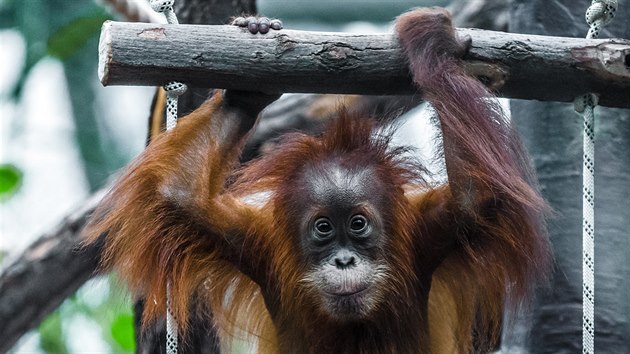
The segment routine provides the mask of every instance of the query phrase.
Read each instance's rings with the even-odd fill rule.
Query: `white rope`
[[[588,354],[594,353],[594,294],[595,287],[594,266],[594,235],[595,233],[594,222],[594,107],[596,104],[596,96],[592,94],[588,94],[578,98],[576,101],[576,110],[583,114],[584,127],[583,134],[583,234],[582,238],[583,248],[583,263],[582,267],[583,275],[583,353]]]
[[[177,118],[178,97],[184,93],[187,89],[186,85],[180,82],[173,81],[164,86],[167,95],[166,106],[166,130],[170,130],[176,126]],[[171,283],[167,281],[166,298],[166,354],[177,354],[178,350],[178,327],[176,319],[172,312],[171,303]],[[150,4],[153,10],[159,13],[163,13],[166,17],[168,24],[177,24],[179,23],[173,10],[174,0],[150,0]]]
[[[176,319],[171,310],[171,303],[170,282],[168,282],[166,292],[167,299],[166,300],[167,311],[166,318],[166,354],[177,354],[178,348],[178,327]]]
[[[595,161],[594,126],[595,122],[594,109],[597,104],[598,99],[596,95],[589,93],[575,99],[576,112],[582,113],[584,122],[583,141],[583,262],[583,354],[594,354],[595,322],[594,310],[595,306],[595,280],[594,263],[595,259],[594,248],[595,244],[594,239],[595,234],[594,213],[594,171]],[[586,22],[590,27],[586,39],[598,38],[601,29],[613,20],[617,7],[617,0],[593,0],[586,12]]]
[[[174,11],[173,12],[173,7],[175,0],[150,0],[150,4],[154,11],[159,13],[163,13],[166,17],[168,24],[179,24],[177,17]]]
[[[605,26],[611,22],[615,15],[618,5],[616,0],[593,0],[586,12],[586,22],[590,27],[586,37],[587,39],[598,38],[600,30]]]
[[[185,84],[178,82],[171,82],[164,86],[167,95],[166,106],[166,130],[169,130],[175,127],[177,120],[177,115],[178,97],[184,93],[187,88]],[[178,327],[176,319],[173,314],[171,308],[171,293],[170,288],[171,284],[169,280],[167,284],[166,295],[167,299],[166,308],[166,354],[177,354],[178,338]]]
[[[178,113],[177,114],[178,97],[187,91],[187,86],[180,82],[175,82],[173,81],[164,86],[165,91],[167,96],[166,105],[166,130],[169,130],[175,127]]]

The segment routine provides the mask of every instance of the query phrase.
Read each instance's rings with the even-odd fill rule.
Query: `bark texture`
[[[100,45],[99,75],[104,85],[161,85],[175,79],[197,86],[244,90],[253,90],[272,93],[305,92],[359,94],[410,94],[415,92],[396,37],[392,33],[363,35],[359,34],[284,30],[254,35],[234,26],[184,26],[113,22],[106,22],[103,27]],[[467,69],[504,97],[569,102],[579,95],[590,92],[600,94],[600,105],[630,108],[630,40],[618,39],[587,40],[582,38],[539,36],[473,29],[458,29],[459,37],[472,39],[471,48],[466,57]]]

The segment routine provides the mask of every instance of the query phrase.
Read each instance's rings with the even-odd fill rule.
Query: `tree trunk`
[[[514,100],[512,104],[512,117],[532,155],[538,173],[543,194],[557,213],[549,221],[549,231],[555,250],[556,266],[550,288],[541,291],[531,314],[531,332],[528,340],[518,342],[515,338],[505,340],[506,352],[517,352],[516,346],[522,345],[528,353],[579,353],[582,346],[582,248],[581,244],[582,226],[582,118],[575,112],[572,104],[549,103]],[[630,110],[596,107],[595,208],[595,349],[602,353],[629,353],[630,323],[630,240],[627,233],[630,228],[630,154]],[[586,0],[514,0],[510,12],[510,32],[583,37],[588,30],[583,16],[591,1]],[[616,18],[601,33],[601,37],[630,37],[630,28],[627,21],[630,16],[630,8],[627,3],[620,2]]]

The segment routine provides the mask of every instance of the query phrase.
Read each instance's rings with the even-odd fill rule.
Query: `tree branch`
[[[176,78],[193,86],[276,92],[310,92],[366,94],[408,94],[414,92],[406,65],[395,37],[391,34],[356,34],[283,30],[263,36],[250,34],[233,26],[164,25],[114,22],[106,22],[103,27],[100,46],[99,77],[104,85],[161,85]],[[527,35],[472,29],[458,29],[460,36],[471,36],[472,46],[466,58],[467,69],[504,97],[569,102],[586,91],[600,94],[600,105],[630,108],[630,40],[618,39],[591,40],[574,38]]]
[[[82,248],[80,242],[80,235],[88,217],[99,202],[104,192],[104,190],[93,195],[81,209],[65,218],[58,228],[50,233],[41,237],[27,248],[24,253],[7,267],[0,276],[0,354],[9,350],[22,335],[39,324],[43,318],[59,306],[67,297],[75,292],[81,285],[95,274],[101,251],[99,243]]]

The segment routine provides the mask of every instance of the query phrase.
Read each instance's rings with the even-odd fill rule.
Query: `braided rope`
[[[181,82],[177,82],[173,81],[164,86],[167,95],[166,106],[166,130],[169,130],[175,127],[177,120],[178,112],[177,114],[178,97],[187,91],[187,86]]]
[[[166,354],[177,354],[178,348],[178,327],[176,319],[171,310],[171,295],[170,282],[168,282],[166,292],[167,297],[166,302],[167,309],[166,320]]]
[[[596,104],[596,96],[592,94],[588,94],[578,98],[576,102],[576,111],[583,113],[583,230],[582,240],[583,246],[583,262],[582,266],[583,276],[583,352],[589,354],[594,353],[594,290],[595,285],[594,264],[594,236],[595,232],[594,223],[594,151],[595,146],[594,141],[594,107]]]
[[[594,109],[597,104],[597,95],[589,93],[575,99],[574,105],[577,112],[582,113],[584,125],[583,136],[583,234],[582,238],[583,248],[583,354],[594,354],[595,322],[594,310],[595,306],[595,274],[594,270],[595,252],[594,195],[595,137],[594,128],[595,120]],[[617,0],[593,0],[586,12],[586,21],[589,27],[586,39],[597,38],[602,28],[613,20],[617,7]]]
[[[166,130],[169,130],[175,127],[177,120],[178,97],[184,93],[187,89],[185,84],[178,82],[170,82],[164,86],[167,95],[166,104]],[[166,354],[177,354],[178,338],[178,327],[176,319],[172,312],[171,306],[170,281],[167,284],[167,301],[166,308],[167,312],[166,319]]]
[[[187,89],[186,85],[180,82],[173,81],[164,86],[167,95],[166,106],[166,130],[170,130],[176,126],[177,118],[178,97],[184,93]],[[177,354],[178,350],[178,327],[176,319],[172,312],[171,303],[171,284],[169,280],[167,284],[166,294],[167,298],[166,309],[166,354]],[[164,13],[167,20],[168,24],[179,24],[176,14],[173,10],[174,0],[150,0],[150,5],[155,12]]]
[[[163,13],[166,17],[168,24],[179,24],[177,17],[174,11],[173,12],[173,7],[175,0],[150,0],[150,4],[153,10],[159,13]]]

